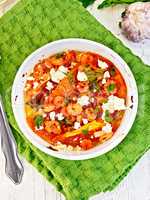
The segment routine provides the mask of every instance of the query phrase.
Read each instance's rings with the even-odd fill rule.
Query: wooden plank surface
[[[61,200],[65,200],[64,196],[57,192],[55,188],[51,185],[29,164],[23,159],[23,163],[25,171],[22,183],[16,187],[6,176],[4,171],[5,163],[4,156],[0,150],[0,199],[5,200]],[[99,194],[89,199],[92,200],[150,200],[150,150],[136,165],[127,176],[115,190],[109,193]],[[114,33],[118,37],[130,48],[134,51],[133,52],[141,57],[145,63],[150,64],[150,41],[146,41],[139,44],[135,44],[126,40],[122,35],[118,26],[120,19],[120,13],[124,10],[124,6],[119,6],[111,8],[101,10],[97,10],[96,8],[99,2],[99,0],[87,9],[91,12],[92,16],[93,15]],[[9,0],[8,4],[4,6],[0,5],[0,16],[17,1],[15,0]]]

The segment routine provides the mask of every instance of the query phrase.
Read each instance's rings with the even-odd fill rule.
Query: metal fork
[[[2,150],[4,154],[6,160],[5,165],[5,171],[7,176],[12,180],[14,184],[20,184],[22,180],[22,178],[24,171],[23,166],[18,156],[17,149],[16,145],[15,140],[8,122],[5,112],[2,100],[1,93],[0,95],[0,130],[1,144]]]

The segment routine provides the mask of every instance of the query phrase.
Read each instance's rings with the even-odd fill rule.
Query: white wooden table
[[[54,187],[50,184],[30,165],[23,159],[23,163],[25,170],[24,175],[22,183],[18,186],[13,185],[13,184],[5,175],[4,169],[5,161],[2,153],[0,150],[0,199],[5,200],[28,200],[26,199],[33,200],[65,200],[65,197],[58,193]],[[127,176],[115,190],[109,193],[101,194],[96,195],[95,197],[91,198],[91,200],[150,200],[150,150],[143,157],[136,165]],[[120,19],[120,14],[124,8],[123,6],[119,6],[103,10],[97,10],[96,8],[98,1],[88,8],[91,13],[118,37],[129,47],[133,50],[135,54],[139,55],[143,60],[145,62],[150,65],[150,41],[146,41],[139,44],[134,44],[128,41],[122,36],[118,27],[118,23]],[[11,2],[6,6],[0,6],[0,14],[1,15],[10,7],[10,3],[17,1],[15,0],[8,0]]]

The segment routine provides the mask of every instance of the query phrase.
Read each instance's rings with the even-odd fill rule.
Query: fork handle
[[[13,184],[18,184],[21,182],[24,170],[21,162],[18,156],[16,144],[15,140],[10,127],[5,113],[3,104],[1,95],[0,98],[0,126],[1,144],[2,150],[4,154],[6,160],[5,165],[5,169],[6,175],[15,183]]]

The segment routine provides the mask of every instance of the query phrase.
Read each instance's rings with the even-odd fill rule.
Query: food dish
[[[28,75],[24,90],[25,106],[26,119],[28,124],[33,131],[35,133],[52,145],[54,150],[77,151],[86,150],[94,147],[110,139],[118,128],[124,115],[125,110],[128,109],[126,105],[127,89],[125,82],[120,72],[112,62],[98,54],[90,52],[81,52],[74,50],[67,50],[67,51],[52,55],[39,61],[34,67],[33,71]]]
[[[28,139],[36,146],[46,153],[60,158],[78,160],[91,158],[102,154],[109,151],[122,141],[127,134],[131,127],[135,118],[138,104],[138,97],[137,90],[134,78],[130,70],[126,64],[118,55],[108,48],[95,42],[81,39],[65,39],[48,44],[38,50],[29,56],[22,65],[17,74],[12,89],[12,105],[15,116],[20,128]],[[25,107],[26,115],[24,111],[24,99],[26,103]],[[70,118],[71,124],[65,124]],[[75,81],[70,83],[69,77]],[[43,75],[43,69],[47,71]],[[96,91],[98,88],[101,92]],[[90,80],[92,74],[92,80]],[[60,55],[63,51],[64,53]],[[44,140],[40,138],[41,136]]]

